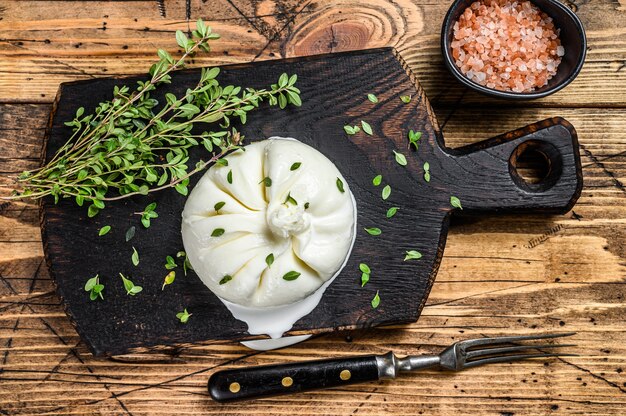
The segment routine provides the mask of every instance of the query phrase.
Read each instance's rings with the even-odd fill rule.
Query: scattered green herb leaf
[[[165,267],[167,270],[171,270],[177,267],[177,265],[173,257],[168,255],[167,257],[166,255],[166,262]]]
[[[378,186],[382,183],[382,179],[383,179],[382,175],[376,175],[372,180],[372,182],[374,186]]]
[[[215,208],[216,213],[219,213],[219,210],[224,207],[226,203],[223,201],[219,201],[221,202],[217,202],[214,206],[214,210]]]
[[[393,207],[389,208],[386,214],[387,218],[391,218],[396,214],[399,209],[398,207]]]
[[[119,273],[123,281],[124,286],[127,292],[127,295],[134,296],[142,291],[142,287],[134,285],[134,284],[131,280],[127,278],[121,273]]]
[[[382,193],[382,198],[383,200],[387,200],[391,194],[391,189],[390,185],[387,185],[383,188]]]
[[[406,251],[406,255],[404,259],[404,261],[416,259],[420,259],[422,256],[423,255],[419,252],[415,250],[409,250],[411,251]]]
[[[224,158],[221,158],[216,160],[216,164],[219,166],[221,166],[225,167],[229,165],[229,164],[228,160]]]
[[[126,232],[125,237],[126,242],[128,242],[134,237],[136,230],[135,226],[131,226]]]
[[[379,291],[377,291],[374,297],[371,302],[371,304],[372,308],[376,309],[379,305],[380,304],[380,300]]]
[[[372,127],[366,121],[362,120],[361,123],[363,131],[370,136],[373,135]]]
[[[339,178],[337,178],[336,183],[336,185],[338,189],[341,193],[345,193],[343,181]]]
[[[176,274],[176,272],[172,270],[165,276],[164,282],[162,286],[162,290],[164,290],[165,286],[168,285],[172,284],[175,280]]]
[[[311,203],[307,202],[304,204],[304,209],[307,210],[309,208],[310,204]]]
[[[371,273],[371,269],[370,268],[367,264],[363,263],[360,263],[359,268],[361,271],[361,272],[369,274]]]
[[[418,143],[420,140],[422,136],[422,132],[416,132],[412,130],[410,130],[408,134],[409,144],[409,146],[413,145],[416,151],[417,151],[419,146]]]
[[[291,196],[290,192],[289,192],[284,202],[284,204],[292,203],[294,205],[298,205],[297,201]]]
[[[228,282],[232,280],[232,276],[228,275],[225,275],[219,282],[220,285],[226,284]]]
[[[98,214],[100,210],[95,204],[93,204],[88,207],[88,217],[91,218]]]
[[[222,228],[217,228],[213,230],[211,234],[211,237],[218,237],[222,236],[225,232],[226,231]]]
[[[296,271],[288,271],[283,277],[284,280],[291,281],[295,280],[302,274]]]
[[[411,95],[404,95],[400,97],[400,98],[403,103],[410,103],[411,99]]]
[[[382,230],[378,228],[374,227],[372,228],[365,228],[365,231],[369,234],[373,236],[377,236],[382,234]]]
[[[233,182],[233,175],[232,170],[229,170],[229,171],[227,175],[227,180],[229,184],[232,184]]]
[[[141,214],[141,221],[143,225],[145,228],[149,228],[151,224],[151,219],[159,217],[155,210],[157,204],[158,203],[154,202],[148,205]]]
[[[361,287],[363,287],[369,282],[370,278],[370,274],[368,273],[362,273],[361,280]]]
[[[259,183],[263,183],[265,187],[271,187],[272,183],[272,181],[270,177],[266,177]]]
[[[193,270],[188,257],[187,256],[185,251],[179,251],[177,254],[177,258],[183,257],[184,258],[183,265],[183,271],[185,276],[187,275],[187,271],[189,270]]]
[[[425,162],[423,166],[424,172],[424,178],[426,182],[430,182],[431,176],[430,178],[430,173],[429,168],[430,170],[430,166],[428,162]]]
[[[301,162],[296,162],[292,164],[290,168],[291,171],[295,171],[296,170],[301,166]]]
[[[132,246],[133,252],[131,258],[132,262],[134,266],[138,266],[139,264],[139,254],[134,246],[133,248]]]
[[[463,209],[459,198],[455,196],[451,196],[450,199],[450,203],[452,207],[458,208],[462,210]]]
[[[93,288],[97,283],[98,279],[98,275],[96,275],[96,276],[89,279],[87,281],[85,284],[84,289],[86,291],[91,291]]]
[[[378,103],[378,99],[377,96],[371,93],[367,94],[368,99],[373,103]]]
[[[289,104],[301,106],[300,91],[294,86],[298,76],[282,74],[277,83],[266,89],[243,88],[231,85],[220,85],[218,80],[219,68],[202,68],[198,81],[185,89],[179,87],[181,94],[166,93],[163,99],[156,100],[160,87],[173,81],[172,73],[187,66],[189,58],[201,50],[209,51],[211,41],[220,38],[201,19],[189,37],[181,31],[176,31],[176,41],[184,51],[182,57],[173,58],[166,50],[157,50],[159,60],[151,66],[148,77],[132,85],[115,86],[109,100],[99,103],[90,115],[82,107],[77,110],[73,119],[64,124],[73,128],[73,133],[47,164],[40,168],[22,173],[18,179],[18,188],[10,199],[37,199],[50,195],[57,202],[62,198],[73,198],[80,207],[88,201],[88,216],[93,217],[104,207],[106,202],[171,188],[186,196],[190,177],[213,163],[228,164],[223,157],[231,151],[240,148],[242,138],[240,133],[227,131],[234,118],[246,123],[247,114],[258,107],[263,100],[283,108]],[[193,170],[188,167],[189,149],[202,144],[212,154],[209,161],[200,161]],[[201,126],[221,122],[219,130],[201,132]]]
[[[395,159],[398,164],[402,166],[406,166],[407,164],[407,160],[405,156],[401,153],[397,152],[394,150],[393,149],[394,156],[395,154]]]
[[[92,301],[97,299],[99,296],[103,300],[104,298],[102,292],[105,286],[99,282],[99,275],[97,274],[93,278],[88,279],[84,287],[85,291],[89,292],[90,298]]]
[[[180,312],[176,314],[177,319],[179,319],[181,323],[187,323],[189,319],[190,316],[192,316],[192,314],[188,313],[187,309],[185,308],[183,312]]]
[[[273,264],[274,260],[274,255],[275,254],[271,253],[266,257],[265,261],[269,268]]]
[[[107,225],[100,228],[98,235],[99,233],[99,236],[103,236],[107,234],[111,229],[111,226]]]
[[[343,127],[345,132],[349,135],[354,135],[360,131],[360,127],[358,126],[352,126],[346,125]]]

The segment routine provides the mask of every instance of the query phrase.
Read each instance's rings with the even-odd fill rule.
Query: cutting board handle
[[[453,163],[447,163],[448,167],[453,166],[451,173],[456,177],[455,184],[450,185],[452,194],[460,199],[464,210],[521,212],[531,210],[536,212],[555,213],[566,213],[574,204],[579,196],[582,188],[582,172],[576,131],[570,122],[560,117],[555,117],[538,122],[517,130],[477,143],[454,150],[448,153]],[[538,183],[529,183],[523,178],[518,170],[520,156],[526,152],[536,152],[545,158],[545,176]]]

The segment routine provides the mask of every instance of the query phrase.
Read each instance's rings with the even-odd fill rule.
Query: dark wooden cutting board
[[[575,129],[562,118],[550,119],[464,148],[447,150],[428,102],[415,78],[392,48],[225,66],[218,79],[222,82],[261,88],[272,84],[282,72],[297,73],[303,105],[282,110],[265,106],[248,116],[248,123],[240,128],[249,142],[276,135],[294,137],[318,149],[335,163],[349,183],[358,205],[358,233],[354,249],[345,269],[329,287],[316,309],[296,323],[290,335],[416,321],[434,281],[445,244],[453,194],[460,199],[465,211],[556,213],[567,211],[576,201],[583,185]],[[95,218],[87,218],[86,211],[67,199],[56,205],[46,200],[42,205],[42,233],[47,262],[68,313],[82,338],[95,355],[111,355],[161,346],[250,338],[245,324],[237,320],[192,272],[184,278],[179,267],[176,281],[162,292],[165,258],[183,249],[180,228],[185,198],[171,189],[155,194],[112,203]],[[101,79],[62,84],[51,117],[46,153],[48,160],[72,132],[62,122],[70,120],[80,105],[90,112],[99,102],[110,99],[113,85],[133,84],[142,76],[122,79]],[[550,167],[547,177],[537,185],[526,184],[515,169],[516,157],[528,147],[544,154]],[[171,86],[157,94],[158,99],[167,91],[179,94],[198,80],[199,70],[186,70],[176,74]],[[105,301],[90,301],[83,287],[86,280],[98,273],[105,286]],[[149,229],[144,229],[135,213],[156,200],[158,216]],[[373,126],[374,135],[346,136],[342,126],[359,124],[363,119]],[[119,275],[120,271],[145,289],[135,297],[127,296]],[[382,201],[381,187],[372,186],[372,178],[379,173],[392,188],[391,198]],[[407,133],[410,129],[423,132],[419,151],[408,148]],[[366,261],[372,270],[370,282],[361,289],[359,266]],[[419,250],[424,256],[418,261],[403,262],[405,250]],[[403,152],[410,162],[404,168],[394,161],[392,150]],[[175,315],[186,307],[192,315],[187,324],[181,324]],[[131,262],[132,246],[140,252],[140,266],[134,267]],[[125,233],[130,226],[138,228],[133,241],[125,243]],[[364,232],[363,227],[380,227],[384,233],[375,237]],[[423,162],[430,163],[431,183],[423,179]],[[387,220],[385,213],[390,206],[401,207],[396,216]],[[370,302],[377,290],[380,294],[380,307],[372,309]],[[193,151],[190,166],[206,152],[199,148]],[[110,233],[99,238],[98,230],[105,225],[113,226]],[[377,95],[380,103],[374,104],[366,99],[369,92]],[[400,100],[401,94],[414,97],[408,105]]]

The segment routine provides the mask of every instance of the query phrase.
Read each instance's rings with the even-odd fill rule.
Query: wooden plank
[[[241,132],[253,140],[278,134],[298,138],[330,157],[348,181],[359,207],[359,223],[379,225],[384,234],[374,240],[363,231],[358,232],[352,254],[344,270],[326,291],[318,308],[294,325],[293,332],[313,333],[341,328],[365,328],[376,325],[411,321],[417,319],[438,268],[445,239],[451,194],[461,198],[466,210],[536,212],[554,213],[566,210],[578,198],[581,184],[576,138],[570,135],[570,125],[557,119],[551,119],[501,137],[484,146],[467,147],[452,154],[442,150],[428,104],[390,47],[371,51],[336,54],[285,61],[271,61],[223,68],[221,77],[226,84],[255,77],[253,87],[260,88],[275,81],[277,74],[298,72],[303,107],[282,111],[262,108],[263,118],[251,116]],[[180,215],[185,199],[176,193],[163,192],[149,199],[159,204],[159,219],[141,239],[133,241],[143,260],[139,268],[128,269],[130,245],[119,245],[120,238],[133,221],[128,220],[150,202],[142,198],[114,205],[101,217],[86,221],[84,208],[76,207],[72,199],[57,206],[45,203],[42,225],[46,258],[71,318],[85,341],[96,354],[121,354],[132,349],[224,339],[241,339],[248,336],[244,328],[198,279],[187,279],[178,284],[175,292],[162,293],[163,258],[180,250]],[[556,161],[562,171],[553,183],[528,194],[516,185],[509,172],[509,157],[512,150],[525,142],[540,142],[560,153]],[[71,131],[62,122],[80,106],[92,108],[109,94],[115,79],[64,85],[58,102],[47,147],[49,161]],[[108,301],[100,303],[92,302],[74,287],[84,285],[84,274],[99,275],[104,283],[120,272],[138,277],[146,295],[159,302],[161,310],[170,312],[155,318],[150,302],[138,302],[108,283]],[[407,153],[409,163],[405,169],[394,162],[392,150],[407,152],[406,134],[410,128],[423,132],[418,151]],[[343,123],[358,124],[360,114],[368,114],[375,132],[365,139],[363,134],[349,140],[342,129]],[[355,283],[353,271],[366,260],[378,278],[363,288]],[[380,173],[394,191],[388,202],[381,200],[370,179]],[[180,72],[173,93],[197,83],[198,71]],[[197,318],[182,327],[174,315],[183,308],[189,308]],[[424,256],[412,265],[403,261],[405,251],[416,248]],[[120,317],[96,328],[94,307],[102,314]],[[430,182],[424,181],[422,167],[427,160],[438,173]],[[395,219],[381,222],[387,209],[394,204],[401,207]],[[379,290],[385,302],[374,312],[369,302]],[[98,237],[98,229],[105,223],[114,228],[108,237]],[[381,100],[375,106],[365,98],[371,91]],[[411,94],[415,98],[408,104],[401,103],[400,94]],[[189,164],[193,165],[204,152],[192,152]],[[86,248],[95,244],[106,250],[106,254]],[[346,86],[336,86],[333,79],[346,79]],[[324,109],[327,102],[335,103],[332,109]],[[474,172],[471,185],[467,176],[468,172]],[[85,89],[92,91],[88,98],[83,95]],[[414,224],[409,230],[399,224]],[[114,265],[110,261],[111,257],[120,259]]]
[[[192,20],[201,15],[224,35],[212,57],[198,59],[198,64],[238,62],[314,53],[394,44],[413,68],[433,103],[449,144],[458,147],[556,114],[567,118],[577,127],[581,139],[585,188],[572,213],[549,218],[505,216],[488,220],[465,218],[453,221],[446,252],[427,307],[417,324],[350,334],[328,334],[288,349],[251,356],[243,346],[221,343],[124,358],[123,362],[93,359],[81,343],[54,295],[45,295],[54,288],[44,266],[34,204],[0,203],[0,227],[8,241],[0,244],[0,351],[0,410],[10,414],[50,413],[55,414],[178,414],[195,413],[227,415],[270,414],[463,414],[529,415],[534,414],[593,415],[622,414],[625,403],[624,260],[624,184],[626,180],[625,112],[617,107],[624,106],[626,62],[623,24],[626,8],[624,1],[566,2],[578,12],[587,29],[590,47],[586,66],[576,82],[551,98],[513,108],[515,118],[501,103],[465,93],[443,69],[438,48],[438,28],[449,3],[413,1],[325,1],[190,1]],[[186,29],[186,0],[165,1],[167,18],[160,17],[156,0],[122,2],[76,1],[19,1],[4,3],[0,15],[0,101],[52,102],[59,82],[96,76],[143,72],[158,46],[174,51],[172,33],[175,28]],[[578,331],[576,351],[582,356],[543,365],[530,362],[479,368],[458,375],[423,373],[390,382],[227,406],[217,406],[206,397],[205,382],[215,366],[263,364],[394,350],[398,353],[432,353],[455,339],[484,335],[565,329]],[[0,107],[0,141],[5,153],[0,155],[0,172],[15,172],[36,166],[49,105]],[[11,184],[5,173],[1,173],[0,186]],[[563,106],[595,108],[535,108]]]
[[[395,46],[418,77],[428,96],[436,102],[455,103],[462,94],[465,103],[481,103],[494,101],[462,89],[444,69],[439,48],[440,24],[449,4],[445,2],[423,2],[371,0],[366,1],[340,0],[321,2],[301,0],[249,2],[220,0],[209,2],[192,2],[191,20],[203,16],[223,38],[215,43],[214,54],[197,58],[195,65],[204,65],[243,62],[255,59],[270,59],[384,46]],[[24,1],[9,2],[0,14],[0,102],[51,102],[60,82],[101,76],[130,74],[144,72],[154,60],[154,53],[158,46],[175,52],[173,33],[176,29],[187,30],[186,5],[183,0],[164,1],[168,12],[165,18],[160,16],[157,1],[141,1],[104,3],[91,1],[71,2],[76,14],[69,18],[66,13],[67,1]],[[577,80],[563,91],[533,104],[539,106],[623,106],[626,102],[626,33],[621,24],[626,14],[626,8],[612,0],[600,0],[573,6],[586,27],[590,45],[586,64]]]
[[[585,188],[573,212],[552,218],[505,216],[490,219],[466,218],[454,220],[439,274],[421,318],[416,324],[347,333],[328,334],[280,351],[254,353],[238,344],[219,343],[107,360],[93,359],[69,323],[55,295],[40,296],[53,289],[42,262],[37,218],[31,205],[13,203],[1,205],[0,230],[19,229],[19,240],[6,231],[9,241],[0,247],[0,302],[30,299],[27,304],[0,303],[0,326],[0,408],[11,414],[51,413],[56,414],[90,414],[94,413],[255,415],[388,414],[531,415],[535,414],[592,415],[620,414],[626,404],[626,331],[623,326],[626,266],[624,219],[626,215],[623,186],[626,177],[626,109],[554,109],[518,108],[512,118],[509,110],[496,107],[452,107],[440,104],[434,107],[439,119],[448,120],[443,130],[447,143],[457,148],[543,118],[562,115],[576,126],[581,144],[589,153],[582,152]],[[285,362],[358,354],[381,353],[391,349],[400,354],[435,352],[452,341],[475,336],[562,330],[578,331],[575,352],[582,355],[553,361],[494,365],[454,375],[427,372],[388,382],[225,406],[213,404],[206,395],[206,379],[216,368]],[[45,125],[49,105],[0,107],[0,114],[10,114],[16,125]],[[30,149],[23,157],[35,156],[44,132],[36,130],[22,139]],[[9,143],[16,133],[0,125],[0,141]],[[0,171],[15,171],[13,161],[0,160]],[[29,294],[33,276],[37,277],[33,291]],[[21,238],[38,242],[23,244]],[[6,285],[15,286],[17,294]]]

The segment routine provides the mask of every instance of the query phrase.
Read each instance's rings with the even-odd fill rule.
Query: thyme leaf
[[[418,259],[420,259],[422,256],[423,255],[419,252],[415,250],[409,250],[411,251],[406,251],[406,255],[404,259],[404,261]]]
[[[288,281],[292,281],[297,279],[297,278],[302,274],[296,271],[290,271],[283,275],[283,279]]]
[[[409,146],[413,146],[417,152],[419,146],[419,142],[422,136],[422,132],[416,132],[412,130],[410,130],[408,134]]]
[[[131,280],[127,278],[121,273],[119,273],[122,279],[125,288],[127,292],[127,295],[134,296],[142,291],[142,287],[140,286],[135,285]]]
[[[343,127],[345,132],[349,135],[354,135],[360,131],[360,127],[355,125],[355,126],[346,125]]]
[[[162,291],[163,291],[166,285],[170,285],[171,284],[175,281],[176,273],[176,272],[172,270],[165,276],[163,285],[162,286]]]
[[[366,122],[367,121],[362,120],[361,123],[363,131],[367,134],[371,136],[373,133],[371,125]]]
[[[383,200],[387,200],[391,194],[391,189],[390,185],[386,185],[383,189],[381,195]]]
[[[192,314],[188,313],[187,309],[185,308],[183,312],[180,312],[176,314],[176,318],[180,320],[181,323],[187,323],[188,321],[190,316],[192,316]]]
[[[361,278],[361,287],[363,287],[369,282],[370,278],[370,274],[368,273],[362,273]]]
[[[387,219],[388,218],[391,218],[396,214],[399,209],[398,207],[392,207],[390,208],[389,208],[386,214]]]
[[[154,97],[162,86],[175,82],[174,72],[184,68],[192,56],[201,51],[209,51],[211,42],[219,38],[201,19],[189,38],[181,31],[176,31],[176,41],[183,50],[182,56],[174,58],[165,50],[157,50],[158,60],[150,67],[148,79],[139,81],[134,85],[114,86],[111,100],[100,102],[91,114],[82,107],[65,124],[72,129],[72,134],[47,164],[39,168],[21,173],[16,183],[17,188],[9,199],[37,199],[52,195],[56,204],[61,198],[73,198],[79,207],[87,203],[88,217],[96,216],[108,202],[171,188],[184,195],[188,194],[189,178],[214,163],[229,165],[225,155],[239,148],[243,138],[235,129],[229,130],[234,119],[245,124],[248,113],[258,108],[262,101],[267,101],[271,107],[301,106],[300,91],[295,85],[298,76],[282,74],[276,83],[265,89],[245,88],[232,85],[221,85],[218,79],[220,68],[203,68],[200,72],[197,84],[189,87],[180,94],[166,93],[163,100],[157,101]],[[210,154],[209,159],[198,162],[195,166],[188,166],[190,148],[203,145]],[[142,217],[142,222],[147,229],[150,218]]]
[[[131,226],[126,232],[125,234],[125,238],[126,242],[128,242],[134,237],[136,230],[135,226]]]
[[[407,160],[405,156],[401,153],[397,152],[398,151],[393,150],[394,156],[395,154],[395,159],[398,164],[402,166],[406,166],[407,164]]]
[[[215,212],[219,214],[219,210],[225,206],[226,202],[222,201],[218,202],[214,205]]]
[[[139,264],[139,254],[136,249],[135,247],[132,247],[133,252],[131,258],[132,262],[134,266],[138,266]]]
[[[101,300],[105,300],[102,293],[104,289],[104,285],[100,283],[98,273],[95,276],[87,280],[84,287],[85,291],[89,292],[90,300],[95,300],[99,297]]]
[[[337,178],[336,183],[336,185],[338,189],[341,193],[345,193],[343,181],[339,178]]]
[[[376,309],[379,305],[380,303],[380,299],[379,292],[378,289],[374,297],[371,302],[371,304],[372,308]]]

